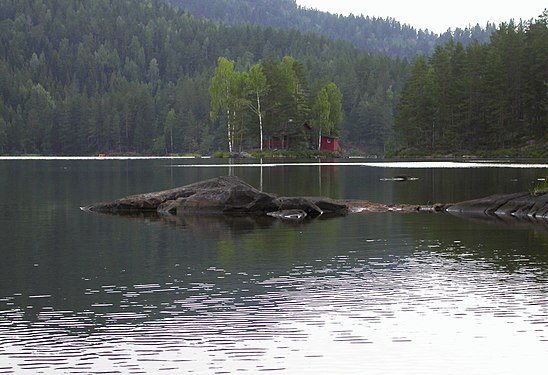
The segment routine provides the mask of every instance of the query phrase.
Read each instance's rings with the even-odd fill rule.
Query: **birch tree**
[[[316,119],[316,126],[318,133],[318,151],[321,146],[321,139],[323,131],[327,131],[330,127],[329,120],[330,108],[330,104],[328,94],[325,87],[319,91],[317,95],[312,109]]]
[[[318,131],[318,150],[321,146],[321,140],[322,134],[327,134],[331,136],[338,135],[340,123],[342,122],[342,95],[335,83],[329,83],[320,90],[316,96],[314,104],[312,109],[317,122],[316,127]]]
[[[248,102],[248,107],[258,116],[260,137],[260,150],[263,151],[263,114],[261,106],[261,102],[262,96],[266,93],[268,88],[267,83],[267,79],[262,69],[261,65],[257,64],[250,68],[250,72],[245,74],[245,85],[248,95],[253,97],[253,100]]]
[[[212,121],[216,121],[220,113],[224,111],[226,115],[227,127],[228,149],[231,154],[233,152],[234,138],[234,122],[230,120],[235,116],[237,98],[235,94],[235,84],[238,78],[238,74],[234,69],[234,61],[220,57],[212,79],[212,83],[209,90],[211,96],[210,117]]]
[[[339,136],[339,127],[342,121],[342,95],[339,89],[335,83],[331,82],[326,85],[325,88],[330,106],[329,107],[329,119],[328,123],[329,125],[327,130],[330,135],[335,136]]]

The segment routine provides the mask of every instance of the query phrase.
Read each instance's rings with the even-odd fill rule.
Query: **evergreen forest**
[[[287,57],[296,62],[295,67],[301,86],[293,95],[305,107],[313,107],[316,93],[333,81],[341,92],[343,117],[341,138],[355,139],[355,146],[375,152],[381,151],[393,125],[393,107],[408,68],[406,61],[360,51],[349,42],[335,41],[318,35],[251,25],[233,26],[194,17],[184,11],[157,0],[3,0],[0,10],[0,150],[2,154],[91,155],[99,153],[136,153],[159,154],[209,153],[227,148],[227,134],[222,116],[212,122],[210,87],[219,56],[234,62],[236,71],[243,72],[260,62],[273,68]],[[264,105],[266,129],[286,124],[289,118],[302,121],[296,114],[284,112],[284,105]],[[248,147],[260,148],[258,130],[254,123]],[[282,76],[276,84],[284,84]]]
[[[427,42],[429,50],[417,50],[417,32],[392,20],[369,20],[415,36],[406,41],[404,37],[397,43],[406,48],[390,50],[392,42],[375,41],[384,51],[358,44],[356,40],[280,25],[256,25],[251,21],[229,24],[173,6],[176,0],[1,0],[0,5],[0,154],[84,155],[109,154],[209,154],[218,150],[262,148],[264,138],[299,132],[307,122],[318,136],[323,132],[339,136],[346,151],[382,155],[388,152],[405,154],[471,152],[479,148],[487,150],[508,146],[515,137],[526,143],[543,138],[546,125],[548,25],[546,13],[536,21],[499,25],[488,41],[460,41],[461,33],[453,32],[443,44]],[[333,30],[350,29],[352,21],[364,25],[365,17],[345,17],[294,7],[302,16],[286,22],[296,25],[314,17],[334,24]],[[272,5],[271,11],[295,4],[292,0],[223,1],[236,13],[238,4]],[[225,68],[231,78],[230,95],[223,97],[218,84]],[[375,33],[354,27],[357,33],[383,35],[382,28]]]
[[[528,24],[511,22],[503,24],[492,34],[490,43],[483,45],[472,43],[465,48],[462,44],[450,42],[437,48],[429,58],[419,56],[413,61],[409,76],[398,103],[395,130],[399,140],[399,154],[424,155],[454,155],[471,154],[529,156],[548,156],[547,134],[548,126],[548,13],[545,9],[543,16]]]
[[[350,42],[357,48],[374,53],[383,54],[393,57],[412,59],[416,54],[429,55],[437,45],[444,44],[451,39],[466,45],[473,41],[477,41],[482,44],[488,42],[491,33],[496,27],[490,23],[484,26],[477,25],[447,31],[440,35],[427,30],[417,30],[410,25],[403,24],[392,18],[379,18],[360,15],[353,15],[345,16],[304,8],[297,5],[296,0],[163,0],[188,11],[193,15],[209,19],[221,21],[228,24],[253,24],[285,29],[296,29],[302,32],[319,34],[334,40],[345,40]]]

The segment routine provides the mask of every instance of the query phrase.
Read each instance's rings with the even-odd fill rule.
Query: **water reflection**
[[[528,374],[546,364],[546,349],[537,343],[546,342],[547,312],[544,285],[533,278],[532,274],[542,275],[542,268],[529,266],[516,273],[504,273],[472,255],[476,250],[456,241],[451,252],[437,241],[426,240],[416,244],[404,238],[394,241],[370,238],[342,254],[304,259],[285,269],[274,267],[261,270],[262,264],[254,262],[236,267],[177,265],[182,271],[162,282],[145,284],[108,284],[86,289],[84,294],[92,304],[82,311],[55,310],[53,296],[35,296],[22,303],[14,296],[1,300],[12,309],[2,309],[0,332],[2,343],[0,353],[5,372],[26,373],[45,371],[99,373],[107,371],[179,373],[189,371],[204,373],[271,370],[287,373],[317,373],[328,369],[345,373],[406,373],[410,365],[418,373],[462,373],[463,369],[476,373],[508,373],[516,370],[516,357],[530,360],[519,367]],[[43,306],[32,321],[24,317],[27,304]],[[503,347],[500,342],[513,343]]]
[[[494,225],[501,229],[511,230],[518,229],[529,229],[531,230],[548,232],[548,220],[542,218],[526,217],[526,218],[509,215],[486,215],[470,213],[466,214],[456,212],[447,213],[450,215],[461,218],[463,220],[469,220],[474,222]]]
[[[166,225],[199,234],[208,236],[211,238],[219,238],[226,234],[241,234],[250,233],[256,230],[283,227],[290,227],[297,228],[311,223],[315,220],[327,220],[341,217],[341,215],[332,215],[326,214],[316,218],[307,217],[300,220],[284,220],[265,215],[255,214],[242,215],[232,214],[180,214],[174,215],[164,214],[160,214],[154,211],[145,211],[141,212],[119,212],[111,214],[107,213],[99,213],[89,212],[89,214],[101,216],[105,216],[109,215],[123,219],[127,219],[146,224],[157,223]]]
[[[156,162],[132,163],[93,165],[74,163],[66,171],[57,163],[23,169],[8,167],[13,184],[1,183],[3,197],[18,196],[18,201],[0,202],[3,261],[0,265],[0,373],[20,374],[55,373],[197,373],[204,374],[241,372],[379,374],[484,374],[543,373],[548,365],[548,302],[545,295],[548,278],[548,237],[545,231],[511,226],[512,230],[450,216],[418,213],[410,215],[390,214],[357,215],[294,226],[279,222],[215,221],[205,218],[186,218],[166,226],[146,216],[136,220],[79,212],[82,202],[112,199],[132,193],[165,189],[172,183],[180,185],[226,173],[226,169],[190,170],[159,168]],[[361,167],[341,168],[322,181],[322,189],[331,189],[344,197],[388,202],[406,197],[420,202],[433,192],[450,196],[450,185],[472,177],[484,178],[487,184],[479,193],[484,194],[499,181],[514,179],[514,171],[453,176],[442,171],[416,171],[418,184],[381,185],[380,178],[399,172]],[[316,167],[264,171],[264,189],[289,196],[292,190],[311,195],[318,193],[318,171]],[[234,169],[245,181],[258,182],[260,170]],[[529,178],[528,171],[518,177]],[[300,181],[287,187],[288,181]]]

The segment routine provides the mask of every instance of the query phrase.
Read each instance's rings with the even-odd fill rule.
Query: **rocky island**
[[[137,213],[150,213],[165,217],[174,217],[184,215],[217,215],[271,217],[286,220],[299,221],[307,218],[345,216],[350,213],[369,212],[415,212],[419,211],[436,212],[445,212],[459,216],[507,218],[526,220],[548,219],[548,193],[534,195],[527,193],[500,194],[457,203],[422,205],[403,204],[391,205],[360,200],[344,199],[334,199],[323,197],[283,197],[260,191],[237,177],[231,176],[223,176],[164,191],[132,195],[109,202],[96,203],[82,208],[82,210],[123,215],[133,215]]]
[[[124,215],[140,212],[154,212],[160,215],[213,215],[217,214],[232,215],[248,215],[269,216],[282,219],[297,220],[322,216],[343,216],[353,212],[415,211],[423,209],[428,210],[433,208],[413,205],[387,205],[358,200],[339,200],[322,197],[281,197],[261,191],[234,176],[223,176],[168,190],[134,195],[107,202],[96,203],[81,208],[85,211],[89,211]]]

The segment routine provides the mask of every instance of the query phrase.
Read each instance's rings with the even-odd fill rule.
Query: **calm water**
[[[0,160],[0,374],[152,374],[279,373],[302,374],[545,374],[548,362],[548,226],[516,225],[468,220],[440,214],[360,214],[296,225],[279,222],[188,217],[166,223],[152,218],[133,219],[81,212],[79,206],[141,192],[161,190],[231,173],[264,190],[281,195],[320,195],[394,203],[451,202],[496,193],[526,190],[537,179],[548,175],[545,168],[440,168],[433,166],[392,168],[363,165],[316,165],[211,166],[225,161],[170,159],[148,160]],[[380,180],[400,174],[415,176],[419,180],[401,183]]]

